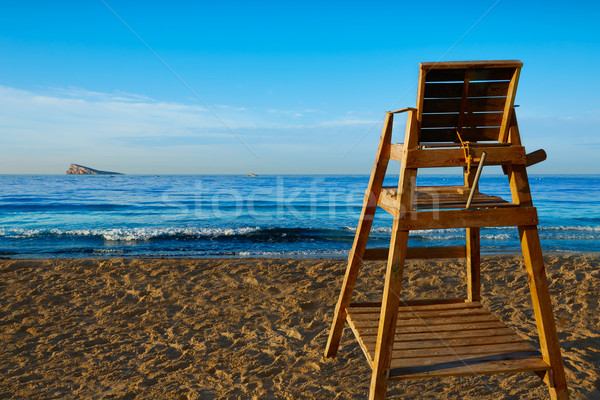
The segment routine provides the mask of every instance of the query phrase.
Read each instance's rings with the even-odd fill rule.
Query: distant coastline
[[[66,172],[67,175],[123,175],[122,173],[107,171],[98,170],[84,166],[76,164],[71,164],[69,168]]]

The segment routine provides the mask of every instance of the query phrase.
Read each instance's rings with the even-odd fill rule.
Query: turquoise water
[[[351,246],[369,176],[364,175],[262,176],[251,178],[240,176],[176,175],[170,176],[127,176],[0,175],[0,255],[14,258],[35,257],[160,256],[173,257],[238,256],[345,257]],[[530,180],[535,206],[539,209],[541,245],[547,251],[598,251],[600,235],[600,175],[533,175]],[[482,229],[482,250],[487,253],[520,251],[516,227]],[[409,245],[422,246],[464,244],[464,230],[451,229],[442,231],[419,231],[411,233]],[[380,208],[376,216],[369,246],[387,246],[392,218]],[[505,176],[484,176],[481,180],[481,192],[510,198]],[[460,184],[462,178],[424,175],[418,178],[419,185],[439,185]],[[397,184],[397,177],[387,177],[386,185]]]

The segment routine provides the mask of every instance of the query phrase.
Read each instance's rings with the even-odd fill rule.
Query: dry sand
[[[268,399],[366,399],[370,376],[366,360],[347,327],[337,359],[324,361],[322,355],[345,265],[342,260],[280,260],[248,259],[238,260],[87,259],[81,260],[0,260],[0,398],[31,399],[211,399],[215,398]],[[545,258],[570,391],[573,399],[600,399],[600,255],[550,255]],[[389,399],[530,399],[547,398],[546,388],[534,374],[524,374],[439,378],[390,383]],[[484,257],[482,268],[482,303],[523,336],[536,341],[526,277],[519,256]],[[463,262],[448,260],[437,262],[415,261],[406,267],[404,290],[405,297],[461,296],[465,291]],[[383,263],[365,263],[355,300],[378,300],[382,289]]]

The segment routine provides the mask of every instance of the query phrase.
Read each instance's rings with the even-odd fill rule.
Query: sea
[[[240,175],[0,175],[0,257],[13,258],[148,257],[242,257],[345,258],[351,248],[369,175],[262,175],[255,177]],[[530,182],[533,198],[539,214],[541,243],[544,250],[552,252],[598,252],[600,247],[600,175],[531,175]],[[486,254],[521,252],[516,226],[481,229],[481,249]],[[464,245],[464,229],[411,231],[409,246]],[[378,208],[370,237],[368,247],[384,247],[389,245],[392,217]],[[504,175],[483,175],[480,182],[480,191],[510,199],[510,191]],[[423,175],[418,178],[417,185],[460,185],[462,176]],[[396,185],[398,176],[387,176],[385,185]]]

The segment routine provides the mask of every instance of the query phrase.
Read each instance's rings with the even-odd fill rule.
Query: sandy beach
[[[29,399],[299,399],[366,399],[371,372],[349,328],[345,330],[338,358],[325,361],[322,356],[345,265],[344,260],[266,259],[119,259],[44,260],[0,260],[0,398]],[[600,254],[546,255],[546,266],[569,387],[572,399],[600,399]],[[533,374],[439,378],[390,383],[388,399],[547,399],[546,386]],[[487,256],[482,261],[482,303],[526,339],[537,342],[525,271],[519,256]],[[459,296],[465,294],[465,269],[461,260],[442,260],[437,262],[415,261],[408,264],[404,277],[405,298]],[[365,263],[355,295],[355,301],[379,301],[382,285],[384,264],[380,262]]]

